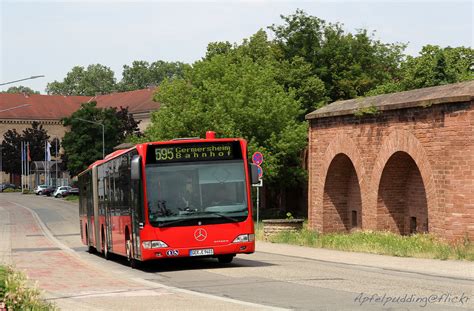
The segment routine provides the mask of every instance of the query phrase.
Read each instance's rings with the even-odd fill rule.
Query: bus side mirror
[[[131,179],[134,180],[138,180],[140,179],[141,165],[141,156],[137,155],[134,155],[131,161]]]
[[[251,165],[250,163],[251,179],[252,184],[259,184],[260,180],[259,181],[258,170],[258,166],[252,163]]]

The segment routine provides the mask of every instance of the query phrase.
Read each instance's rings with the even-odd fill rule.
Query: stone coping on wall
[[[270,219],[266,220],[262,220],[262,221],[264,224],[267,223],[299,223],[304,222],[304,219]]]
[[[306,120],[321,118],[339,116],[353,114],[359,112],[363,113],[365,109],[373,108],[377,111],[382,111],[418,107],[428,107],[432,105],[451,103],[468,102],[474,99],[474,81],[464,82],[425,88],[402,92],[348,100],[334,102],[328,105],[306,115]]]

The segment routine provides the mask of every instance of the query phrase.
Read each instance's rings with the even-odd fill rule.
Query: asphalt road
[[[78,214],[77,205],[58,199],[45,197],[2,194],[0,198],[0,207],[4,201],[16,204],[18,208],[27,207],[36,213],[55,239],[74,251],[80,261],[94,266],[98,269],[144,285],[155,285],[166,290],[175,291],[209,300],[210,309],[219,308],[219,303],[230,302],[241,302],[237,309],[260,309],[266,306],[287,309],[312,310],[453,310],[474,309],[474,283],[471,271],[466,271],[466,278],[460,272],[452,276],[429,273],[416,273],[407,269],[383,269],[376,265],[364,264],[347,264],[335,261],[319,260],[302,256],[297,251],[281,254],[258,251],[254,254],[237,256],[231,264],[223,266],[213,259],[160,261],[147,264],[136,270],[129,268],[123,258],[117,257],[109,261],[104,260],[101,256],[87,253],[79,238]],[[116,309],[113,296],[110,301],[105,294],[100,297],[101,310]],[[149,300],[162,299],[163,295],[156,296],[145,294]],[[194,309],[193,301],[190,297],[190,305],[183,304],[185,309]],[[77,299],[76,307],[80,309],[81,300]],[[386,256],[379,256],[381,261]],[[458,300],[463,297],[463,304]],[[175,305],[177,309],[184,307]],[[267,250],[272,245],[266,245]],[[12,247],[14,252],[19,250]],[[213,297],[217,297],[214,304]]]

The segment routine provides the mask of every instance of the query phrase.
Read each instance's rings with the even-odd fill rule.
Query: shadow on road
[[[203,257],[199,258],[182,258],[162,259],[144,262],[140,262],[138,267],[136,269],[149,273],[166,272],[189,270],[210,269],[230,268],[255,267],[273,266],[273,264],[266,262],[248,259],[244,258],[248,255],[239,255],[241,256],[236,256],[232,262],[227,264],[219,263],[216,258]],[[129,263],[125,257],[113,254],[110,254],[109,260],[124,266],[129,266]],[[87,252],[86,247],[74,249],[79,252]],[[95,256],[102,257],[101,253],[94,253]]]

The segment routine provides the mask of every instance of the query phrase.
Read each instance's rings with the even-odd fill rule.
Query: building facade
[[[87,102],[96,101],[99,108],[114,107],[118,109],[121,107],[128,108],[129,112],[133,115],[136,121],[140,121],[139,126],[140,130],[144,131],[147,126],[151,123],[151,116],[152,112],[158,110],[160,106],[158,102],[153,101],[153,95],[156,88],[148,88],[148,89],[94,96],[72,96],[28,94],[20,94],[0,93],[0,139],[3,140],[3,136],[8,130],[15,129],[18,133],[22,133],[26,128],[31,128],[34,121],[39,122],[47,132],[51,140],[55,138],[62,140],[68,128],[64,127],[61,120],[65,117],[69,117],[73,113],[80,108],[81,104]],[[0,179],[0,183],[14,181],[18,183],[19,178],[12,179],[8,174],[2,173]]]
[[[333,103],[306,116],[310,123],[309,136],[309,195],[308,214],[310,227],[321,232],[347,232],[355,229],[389,231],[401,234],[420,232],[430,232],[450,240],[474,239],[474,81]]]

